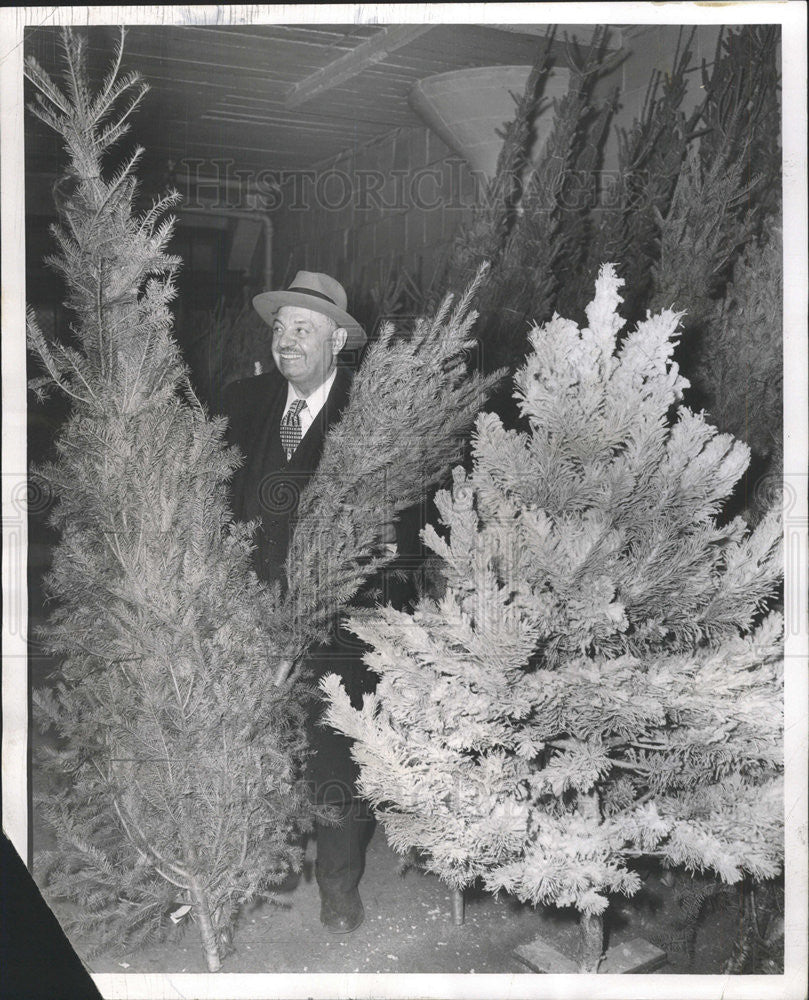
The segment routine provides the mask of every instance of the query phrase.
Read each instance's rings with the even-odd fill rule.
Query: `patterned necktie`
[[[302,399],[295,399],[283,417],[280,426],[281,441],[286,453],[287,460],[289,461],[300,442],[302,437],[300,418],[299,414],[306,405],[306,401]]]

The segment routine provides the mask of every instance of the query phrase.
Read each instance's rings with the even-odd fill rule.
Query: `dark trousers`
[[[341,811],[339,825],[329,825],[322,823],[316,824],[317,854],[315,868],[316,880],[321,891],[329,894],[344,895],[357,888],[364,871],[365,859],[365,850],[373,825],[370,813],[365,802],[357,800]]]
[[[307,764],[307,779],[315,805],[332,807],[339,820],[337,825],[316,823],[317,848],[316,877],[322,891],[343,894],[356,888],[363,873],[365,848],[372,828],[370,808],[358,795],[356,785],[358,769],[351,756],[351,740],[320,721],[325,706],[319,693],[310,702],[307,723],[309,743],[314,752]],[[363,693],[372,690],[375,678],[367,671],[358,654],[355,638],[346,639],[343,630],[337,636],[311,653],[305,666],[307,679],[316,684],[320,677],[333,672],[339,674],[354,707],[360,707]]]

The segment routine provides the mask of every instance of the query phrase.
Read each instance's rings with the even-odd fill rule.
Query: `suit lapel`
[[[315,417],[288,464],[288,468],[312,471],[316,469],[322,453],[326,432],[337,422],[348,401],[351,384],[351,374],[347,369],[338,367],[335,379],[324,405]]]

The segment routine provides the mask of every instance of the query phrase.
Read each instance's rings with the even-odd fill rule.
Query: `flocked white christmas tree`
[[[672,358],[680,314],[666,309],[620,340],[620,281],[612,264],[602,267],[584,330],[558,316],[530,333],[532,352],[514,380],[528,432],[507,431],[493,413],[478,417],[471,474],[456,467],[452,491],[436,496],[445,534],[426,528],[424,540],[442,559],[447,590],[439,600],[424,598],[412,615],[382,607],[350,622],[371,649],[365,661],[381,677],[377,690],[355,711],[334,676],[325,679],[330,723],[353,738],[362,792],[373,803],[394,848],[419,851],[427,868],[458,890],[480,878],[488,890],[504,889],[531,903],[574,905],[582,915],[581,971],[596,971],[601,951],[600,919],[611,893],[633,894],[641,885],[631,859],[649,854],[668,864],[715,871],[724,881],[776,875],[782,860],[782,619],[766,609],[781,576],[780,519],[770,512],[751,533],[741,518],[723,524],[720,509],[747,467],[749,449],[679,403],[686,384]]]

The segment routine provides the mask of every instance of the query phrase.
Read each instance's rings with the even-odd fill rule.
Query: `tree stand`
[[[559,974],[592,973],[618,974],[625,973],[648,973],[660,967],[666,960],[666,953],[642,938],[636,938],[610,948],[604,953],[604,928],[602,916],[586,916],[582,914],[579,920],[579,951],[577,960],[572,959],[539,936],[516,949],[514,953],[516,958],[534,972]]]

